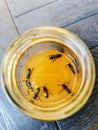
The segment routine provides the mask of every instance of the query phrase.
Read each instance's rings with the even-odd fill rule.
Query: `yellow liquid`
[[[79,89],[80,83],[81,78],[79,77],[79,73],[77,73],[77,69],[75,64],[72,61],[66,54],[62,53],[57,50],[46,50],[48,51],[43,51],[36,54],[29,58],[29,59],[25,65],[22,72],[22,83],[23,89],[25,92],[25,97],[28,101],[33,103],[35,105],[41,107],[54,107],[60,105],[58,104],[66,103],[72,99],[77,93]],[[26,72],[28,69],[29,67],[31,70],[29,80],[31,84],[30,88],[26,86],[26,82],[23,80],[27,80],[26,77]],[[52,59],[50,57],[51,55],[55,55],[57,54],[61,54],[61,57],[56,58]],[[34,98],[34,94],[36,93],[36,89],[40,87],[40,91],[37,96],[35,100]],[[45,96],[45,92],[42,87],[46,87],[47,89],[48,97]],[[73,70],[68,66],[69,62],[73,67],[73,68],[75,71],[75,73],[71,71]],[[67,88],[67,91],[62,85],[62,84],[66,84]],[[34,89],[30,89],[31,86]],[[69,89],[72,92],[68,92]]]

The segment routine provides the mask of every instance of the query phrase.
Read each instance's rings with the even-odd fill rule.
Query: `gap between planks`
[[[20,34],[20,33],[17,26],[13,17],[10,9],[6,0],[4,0],[8,9],[10,15],[14,25],[16,30],[18,34],[19,36]]]

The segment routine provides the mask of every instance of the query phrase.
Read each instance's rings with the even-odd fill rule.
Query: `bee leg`
[[[30,102],[33,103],[35,102],[31,99]]]
[[[60,90],[59,94],[60,94],[65,90],[63,89],[61,90]]]
[[[43,101],[39,98],[41,97],[37,97],[39,101],[40,100],[42,103]]]
[[[27,90],[27,92],[30,96],[30,91],[28,87]]]
[[[53,94],[49,88],[48,90],[49,94],[53,95]]]
[[[52,59],[52,62],[51,60],[50,64],[54,62],[56,59]]]
[[[34,65],[32,69],[31,70],[31,74],[34,70]]]
[[[71,96],[74,96],[74,93],[72,93]]]

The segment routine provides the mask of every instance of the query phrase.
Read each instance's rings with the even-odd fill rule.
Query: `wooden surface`
[[[94,58],[96,69],[96,81],[93,92],[89,100],[83,108],[78,112],[69,118],[60,121],[54,122],[47,122],[37,121],[26,116],[19,111],[14,107],[10,103],[5,96],[4,92],[2,90],[1,83],[0,86],[0,130],[54,130],[98,130],[98,0],[74,0],[76,1],[70,0],[39,0],[41,1],[35,0],[0,0],[0,61],[1,62],[3,55],[8,46],[20,33],[22,33],[28,29],[30,29],[33,27],[44,25],[52,25],[62,27],[67,29],[75,33],[76,34],[86,43],[90,50]]]

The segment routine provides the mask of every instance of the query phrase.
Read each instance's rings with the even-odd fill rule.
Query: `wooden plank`
[[[97,14],[93,16],[86,19],[85,19],[73,24],[66,27],[65,28],[71,31],[77,35],[86,43],[89,48],[92,48],[98,45],[98,14]]]
[[[97,12],[98,12],[98,0],[93,1],[93,0],[88,1],[76,0],[77,1],[69,0],[60,0],[56,2],[53,2],[55,3],[49,5],[42,8],[40,8],[34,11],[32,11],[24,15],[22,15],[18,17],[15,18],[16,23],[18,28],[19,28],[20,33],[22,33],[27,30],[33,27],[49,25],[58,26],[62,27],[69,24],[74,22],[75,21],[85,18]]]
[[[10,43],[14,40],[17,35],[18,37],[18,33],[16,29],[15,24],[14,24],[8,9],[6,5],[4,0],[0,0],[0,58],[1,60],[2,59],[2,57],[6,49]],[[0,62],[2,61],[0,60]]]
[[[38,0],[40,1],[34,0],[7,0],[7,2],[11,11],[13,15],[13,16],[17,16],[23,14],[32,10],[34,10],[38,8],[42,7],[48,4],[55,2],[57,0]]]
[[[12,19],[8,9],[4,0],[0,0],[0,63],[1,63],[3,55],[8,46],[13,39],[14,41],[14,39],[18,34],[18,33]],[[13,120],[12,122],[13,118],[12,120],[11,116],[9,116],[9,111],[6,110],[8,109],[8,105],[6,106],[5,104],[9,103],[8,102],[8,101],[5,96],[1,88],[2,88],[0,83],[0,129],[3,130],[13,130],[11,129],[17,130],[15,124]],[[12,107],[9,105],[10,111]]]
[[[98,45],[97,47],[92,49],[91,52],[94,58],[95,65],[96,69],[96,82],[98,85]]]

